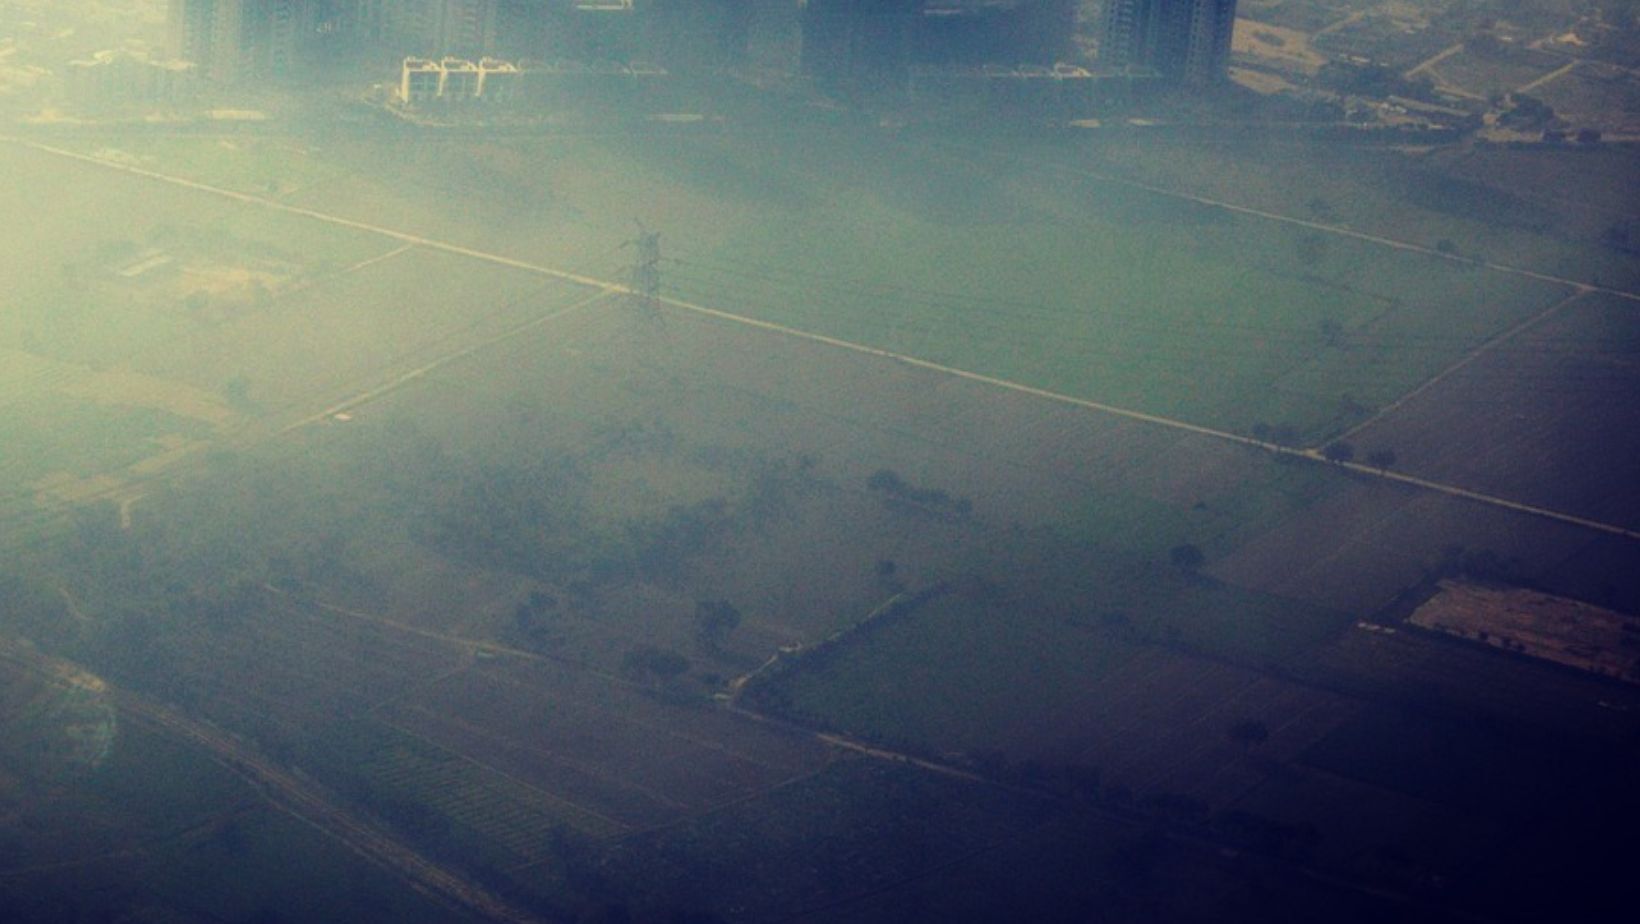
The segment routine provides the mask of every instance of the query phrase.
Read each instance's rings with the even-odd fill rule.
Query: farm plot
[[[827,760],[824,747],[807,737],[749,723],[696,702],[668,702],[643,686],[557,665],[520,659],[494,659],[381,709],[381,718],[432,743],[502,772],[563,807],[558,813],[564,822],[593,837],[649,827],[735,801],[818,769]]]
[[[1366,617],[1390,605],[1399,594],[1458,558],[1483,564],[1494,579],[1529,580],[1554,574],[1601,537],[1586,528],[1391,483],[1362,479],[1351,483],[1315,504],[1272,526],[1207,567],[1210,574],[1234,585]],[[1563,582],[1562,592],[1584,599],[1602,592],[1606,578],[1585,572],[1576,582]],[[1640,543],[1614,537],[1618,557],[1640,555]]]
[[[1506,47],[1490,48],[1466,47],[1463,51],[1445,58],[1425,71],[1436,80],[1436,85],[1467,96],[1484,98],[1493,95],[1515,92],[1546,77],[1567,64],[1563,57],[1533,50]]]
[[[0,146],[0,162],[11,179],[3,196],[7,214],[38,216],[38,221],[12,223],[4,233],[6,256],[0,274],[6,283],[5,311],[0,313],[0,344],[71,362],[117,365],[137,351],[193,334],[216,310],[228,315],[340,268],[387,251],[393,246],[376,236],[258,210],[200,192],[173,187],[14,144]]]
[[[17,180],[4,191],[7,213],[50,216],[29,228],[13,227],[0,273],[8,285],[0,301],[0,373],[8,387],[0,401],[0,489],[13,509],[32,507],[34,496],[70,500],[110,493],[125,475],[145,475],[199,449],[262,423],[285,422],[390,380],[392,376],[557,311],[585,293],[523,271],[502,269],[439,253],[418,253],[390,239],[253,207],[14,144],[0,149],[0,165]]]
[[[1290,676],[1354,697],[1388,702],[1439,703],[1492,722],[1511,722],[1542,731],[1554,731],[1592,740],[1622,741],[1633,733],[1631,713],[1640,709],[1640,690],[1477,645],[1467,644],[1402,626],[1365,623],[1286,665]]]
[[[1323,772],[1398,792],[1461,816],[1484,819],[1482,824],[1452,826],[1448,832],[1467,830],[1474,851],[1489,856],[1489,867],[1454,885],[1484,907],[1510,908],[1530,918],[1572,896],[1582,907],[1597,908],[1614,899],[1619,859],[1587,845],[1620,843],[1638,807],[1625,767],[1634,759],[1634,742],[1609,743],[1575,739],[1556,731],[1524,731],[1504,723],[1478,722],[1434,708],[1388,706],[1366,710],[1310,749],[1302,761]],[[1489,840],[1487,828],[1501,822],[1510,832],[1531,831],[1533,836]]]
[[[1088,170],[1295,219],[1434,248],[1447,240],[1459,255],[1632,290],[1640,284],[1632,256],[1596,245],[1609,220],[1602,218],[1633,199],[1615,192],[1633,183],[1632,151],[1587,149],[1574,159],[1532,149],[1479,149],[1412,159],[1392,151],[1248,138],[1234,144],[1204,146],[1149,137],[1126,138],[1115,134],[1089,141],[1072,154],[1047,149],[1033,156],[1039,166],[1073,176]],[[1428,321],[1434,323],[1462,318],[1451,306],[1472,303],[1461,290],[1436,303]],[[1402,275],[1395,255],[1383,253],[1382,278]]]
[[[245,595],[226,605],[206,608],[194,621],[173,623],[144,639],[116,656],[129,661],[149,660],[167,665],[159,682],[169,695],[189,704],[226,725],[273,727],[285,740],[342,717],[360,715],[465,664],[465,652],[453,644],[337,616],[277,595]],[[134,669],[153,671],[151,664],[134,665]]]
[[[1294,762],[1279,781],[1271,780],[1238,800],[1235,808],[1296,825],[1310,825],[1325,834],[1315,842],[1315,861],[1359,878],[1398,888],[1426,886],[1433,881],[1460,883],[1465,887],[1484,881],[1489,872],[1481,846],[1508,835],[1503,822],[1433,804],[1426,800]]]
[[[960,755],[983,763],[996,753],[1007,763],[1032,763],[1045,768],[1096,768],[1101,779],[1149,795],[1162,793],[1199,799],[1216,807],[1228,804],[1265,778],[1271,760],[1288,761],[1354,713],[1354,705],[1342,697],[1267,677],[1254,671],[1134,641],[1122,625],[1078,626],[1055,622],[1022,608],[981,607],[959,597],[933,601],[909,616],[786,666],[752,688],[750,700],[811,722],[931,754]],[[1251,721],[1264,731],[1254,760],[1250,744],[1232,739],[1232,729]]]
[[[780,645],[821,638],[860,619],[895,591],[977,576],[1043,606],[1085,614],[1094,599],[1135,602],[1135,620],[1158,632],[1165,622],[1196,643],[1259,662],[1332,631],[1337,620],[1313,610],[1180,578],[1166,562],[1173,547],[1192,542],[1213,557],[1348,483],[1318,465],[1279,465],[1243,447],[722,321],[670,312],[658,323],[626,310],[584,314],[494,349],[485,368],[463,363],[362,411],[351,429],[315,431],[305,452],[398,460],[399,496],[426,495],[432,506],[410,512],[415,519],[438,521],[476,504],[448,473],[434,489],[414,488],[413,460],[475,453],[501,468],[522,467],[504,482],[513,507],[550,503],[531,483],[555,484],[551,505],[529,528],[459,519],[464,536],[488,530],[499,546],[452,538],[447,555],[539,580],[562,609],[556,650],[585,658],[598,636],[688,649],[696,601],[727,598],[748,617],[727,648],[757,663]],[[495,597],[486,617],[495,629],[513,615],[507,600]],[[394,554],[377,564],[377,582],[390,587]],[[407,426],[411,420],[424,448],[393,441]],[[618,647],[594,660],[614,670]]]
[[[668,240],[664,287],[696,301],[1059,391],[1241,431],[1259,422],[1292,428],[1295,438],[1331,433],[1397,396],[1476,342],[1545,304],[1553,287],[1491,277],[1463,264],[1314,233],[1049,171],[1027,158],[947,150],[841,129],[820,147],[803,134],[746,139],[692,135],[506,142],[480,146],[431,145],[391,183],[363,168],[373,150],[360,141],[328,154],[346,172],[304,205],[550,264],[613,274],[628,215],[643,214]],[[465,199],[509,191],[504,221],[482,222],[431,205],[435,189]],[[159,157],[156,168],[188,171],[189,159]]]
[[[1393,447],[1399,467],[1428,478],[1629,528],[1640,527],[1640,487],[1630,475],[1640,462],[1640,322],[1640,306],[1626,300],[1592,294],[1568,304],[1550,318],[1483,355],[1353,436],[1361,447]]]
[[[623,831],[618,823],[422,737],[379,721],[367,719],[342,722],[320,733],[312,753],[321,756],[320,772],[337,782],[341,790],[408,835],[432,840],[463,857],[469,866],[505,869],[549,859],[565,829],[599,839]]]
[[[598,860],[603,882],[632,906],[635,916],[658,918],[677,909],[711,909],[730,921],[791,920],[804,911],[825,914],[842,900],[887,892],[1022,836],[1043,822],[1046,807],[1038,798],[861,759],[847,759],[817,775],[684,824],[635,835],[611,845]]]
[[[1405,391],[1469,345],[1552,300],[1554,287],[1493,278],[1460,264],[1249,218],[981,154],[977,165],[956,156],[923,154],[951,175],[909,203],[874,186],[839,190],[830,206],[804,214],[801,251],[788,252],[789,240],[749,227],[714,251],[684,253],[673,275],[679,293],[698,302],[1065,393],[1245,433],[1261,421],[1314,439]],[[993,184],[1001,203],[979,196],[955,218],[935,210],[980,183]],[[867,173],[867,183],[889,184],[892,178]]]
[[[398,255],[357,269],[277,301],[270,308],[132,357],[129,364],[138,370],[219,393],[227,392],[276,420],[317,410],[358,390],[390,380],[394,371],[407,371],[583,299],[586,292],[522,271],[489,266],[441,253],[395,251]]]
[[[1640,82],[1631,69],[1586,61],[1575,70],[1539,87],[1533,92],[1556,111],[1560,117],[1579,127],[1592,127],[1606,132],[1628,134],[1640,129],[1640,118],[1635,115],[1640,99]]]
[[[1504,590],[1459,582],[1442,582],[1436,596],[1419,607],[1407,620],[1412,625],[1443,632],[1605,676],[1640,683],[1640,620],[1579,602],[1528,590]]]
[[[1436,54],[1453,43],[1456,38],[1416,12],[1407,12],[1391,8],[1366,11],[1364,16],[1348,21],[1340,20],[1328,24],[1337,26],[1325,34],[1314,38],[1317,47],[1334,56],[1351,55],[1378,62],[1396,70],[1406,70]]]
[[[320,832],[265,805],[253,788],[205,755],[159,735],[141,722],[123,720],[113,752],[96,772],[16,789],[15,780],[0,772],[0,914],[14,921],[108,919],[139,913],[157,920],[326,920],[341,914],[349,920],[449,924],[470,919],[414,892]]]

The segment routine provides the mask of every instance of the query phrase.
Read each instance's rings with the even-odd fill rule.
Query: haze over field
[[[504,2],[0,0],[0,495],[0,920],[27,922],[1521,921],[1602,919],[1625,901],[1640,733],[1640,130],[1634,123],[1640,27],[1626,2],[1292,0]]]

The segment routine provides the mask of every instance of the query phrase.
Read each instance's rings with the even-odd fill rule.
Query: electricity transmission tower
[[[648,231],[640,222],[638,237],[626,244],[636,247],[636,259],[631,268],[629,288],[639,304],[653,312],[658,312],[661,274],[660,269],[661,258],[660,233]]]

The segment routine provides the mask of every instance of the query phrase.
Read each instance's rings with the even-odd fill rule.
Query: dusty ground
[[[1410,623],[1605,676],[1640,684],[1640,620],[1573,600],[1527,590],[1491,587],[1449,581],[1442,582],[1440,592],[1411,615]]]

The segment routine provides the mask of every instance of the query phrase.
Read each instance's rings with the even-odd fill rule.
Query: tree
[[[1382,472],[1394,466],[1397,460],[1396,454],[1392,450],[1384,449],[1370,451],[1366,457],[1367,463]]]
[[[1329,347],[1339,347],[1343,332],[1343,324],[1334,318],[1323,318],[1318,325],[1324,344]]]
[[[223,394],[230,405],[237,410],[244,411],[256,411],[259,407],[258,403],[251,397],[249,380],[244,375],[236,375],[226,381],[223,385]]]
[[[1173,547],[1170,551],[1170,560],[1174,566],[1186,571],[1195,571],[1205,563],[1205,555],[1199,547],[1193,544],[1185,543]]]
[[[697,636],[704,645],[710,648],[717,648],[738,626],[742,620],[742,616],[738,609],[725,600],[706,601],[697,601],[694,619],[697,627]]]
[[[674,679],[686,672],[690,666],[690,661],[675,652],[663,650],[650,645],[639,645],[630,650],[623,656],[622,665],[626,672],[638,678],[645,678],[657,683],[663,683]]]
[[[1243,720],[1232,725],[1228,731],[1228,735],[1231,741],[1248,747],[1262,743],[1268,739],[1269,733],[1267,726],[1262,722],[1255,720]]]
[[[1341,440],[1328,444],[1322,451],[1322,455],[1327,461],[1337,464],[1343,464],[1352,461],[1355,455],[1354,448],[1350,443]]]

